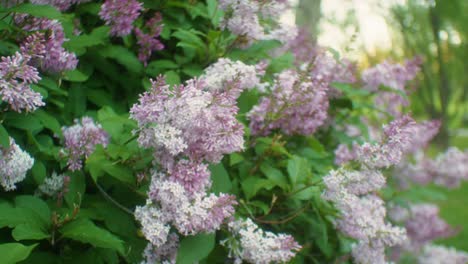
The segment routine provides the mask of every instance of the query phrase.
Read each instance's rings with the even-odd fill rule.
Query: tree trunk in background
[[[317,41],[319,29],[319,23],[321,16],[321,0],[300,0],[296,10],[296,22],[300,27],[305,28],[308,32],[310,37],[315,44]]]

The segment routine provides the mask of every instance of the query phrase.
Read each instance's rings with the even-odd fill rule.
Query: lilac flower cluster
[[[250,121],[250,125],[251,133],[255,135],[268,135],[272,130],[279,129],[284,133],[290,135],[294,134],[307,135],[314,133],[325,121],[327,117],[327,112],[329,104],[327,94],[327,89],[328,83],[313,78],[302,72],[298,72],[291,70],[286,70],[277,75],[270,94],[261,98],[259,104],[253,107],[248,114]]]
[[[73,171],[82,169],[82,159],[88,157],[95,149],[96,145],[101,144],[105,147],[109,141],[109,137],[99,124],[95,124],[92,118],[88,117],[84,117],[80,120],[75,120],[75,124],[70,127],[63,127],[62,130],[65,140],[65,148],[68,158],[68,168]]]
[[[284,234],[275,234],[271,232],[262,230],[250,219],[240,219],[229,223],[229,231],[232,233],[233,237],[220,242],[229,248],[229,257],[234,258],[236,264],[242,263],[242,260],[252,263],[264,264],[273,263],[281,263],[290,261],[301,248],[301,246],[296,242],[292,236]]]
[[[179,238],[174,232],[168,235],[166,243],[159,247],[155,247],[152,243],[148,243],[143,253],[144,259],[140,264],[152,264],[157,263],[172,264],[176,264],[178,245],[179,247]]]
[[[51,5],[57,8],[61,11],[64,11],[68,9],[73,5],[75,4],[79,4],[91,1],[89,0],[31,0],[30,2],[34,4],[41,5]]]
[[[437,245],[428,245],[424,247],[422,254],[418,258],[418,264],[439,264],[443,263],[458,264],[464,264],[468,262],[468,253],[460,251],[455,250],[454,248],[441,246]]]
[[[30,155],[24,151],[16,144],[12,138],[10,138],[10,148],[0,148],[0,183],[5,191],[15,190],[16,188],[15,184],[25,179],[27,171],[31,169],[34,163],[34,159]]]
[[[204,160],[210,162],[219,162],[224,154],[235,152],[243,149],[243,125],[236,120],[237,111],[236,100],[243,88],[242,82],[219,83],[223,86],[215,90],[208,86],[202,77],[198,80],[194,79],[187,81],[185,85],[176,86],[171,90],[161,77],[153,82],[152,89],[141,96],[138,104],[134,105],[130,111],[132,119],[137,120],[140,128],[138,141],[142,146],[155,149],[160,162],[166,169],[171,167],[175,157],[182,155],[186,156],[193,161],[200,162]]]
[[[365,88],[371,91],[378,91],[380,86],[382,85],[394,91],[379,91],[379,93],[374,102],[379,106],[385,107],[388,112],[389,113],[394,116],[401,116],[401,107],[409,104],[408,99],[400,94],[406,94],[405,87],[408,82],[414,79],[419,71],[419,68],[422,62],[421,58],[417,57],[411,60],[407,60],[404,64],[391,64],[390,62],[386,61],[371,68],[365,70],[362,74],[362,79],[365,84]]]
[[[137,42],[140,47],[138,55],[139,60],[143,62],[145,65],[151,56],[152,52],[164,49],[164,46],[158,38],[160,35],[163,28],[162,17],[160,13],[155,13],[155,15],[145,23],[148,33],[143,32],[141,29],[135,27],[134,31],[137,39]]]
[[[136,0],[106,0],[102,6],[99,15],[105,22],[105,24],[111,27],[110,34],[113,36],[125,36],[131,33],[133,26],[133,22],[138,18],[143,7],[142,3],[141,3]]]
[[[152,89],[140,96],[139,102],[133,106],[130,112],[132,118],[138,122],[139,144],[146,148],[153,148],[158,162],[162,167],[162,172],[153,172],[147,204],[135,210],[135,216],[142,226],[142,232],[155,249],[159,249],[168,243],[169,231],[172,226],[183,236],[192,235],[202,232],[209,233],[219,229],[224,222],[234,214],[235,197],[227,194],[209,194],[208,189],[211,184],[210,173],[206,163],[219,162],[224,155],[243,149],[243,125],[236,120],[237,108],[236,101],[242,90],[249,88],[259,82],[255,72],[255,67],[223,59],[207,68],[206,74],[199,78],[190,80],[183,84],[170,88],[161,77],[153,82]],[[162,258],[162,253],[151,251],[151,259]],[[245,82],[244,76],[256,82]],[[222,72],[222,67],[228,65],[227,72]]]
[[[31,89],[30,85],[36,83],[41,79],[36,68],[27,64],[32,59],[29,55],[17,52],[14,55],[6,57],[2,57],[0,63],[0,96],[1,100],[6,102],[10,105],[11,109],[17,112],[21,112],[24,110],[27,112],[31,112],[35,110],[39,107],[45,105],[40,94]]]
[[[379,171],[375,170],[351,171],[341,168],[336,171],[331,171],[323,180],[326,186],[326,190],[323,195],[324,199],[334,202],[341,214],[336,223],[337,228],[348,236],[358,240],[358,243],[353,247],[352,252],[354,259],[357,263],[385,263],[385,248],[397,245],[403,242],[406,238],[405,230],[401,228],[393,226],[385,221],[386,213],[384,202],[381,198],[371,193],[383,187],[385,183],[385,179]]]
[[[250,46],[254,41],[261,40],[277,40],[283,43],[286,43],[295,38],[297,34],[297,28],[282,22],[278,19],[283,12],[287,10],[289,6],[283,1],[274,0],[270,1],[244,0],[221,0],[218,7],[225,12],[221,27],[229,30],[240,37],[239,43],[244,47]]]
[[[62,24],[57,20],[53,20],[42,18],[37,18],[26,15],[15,15],[15,23],[26,31],[36,32],[31,37],[27,37],[21,45],[20,48],[23,53],[28,54],[34,58],[33,65],[39,67],[43,70],[48,72],[57,73],[68,70],[72,70],[76,68],[78,61],[75,54],[66,51],[62,46],[66,40]],[[38,32],[47,31],[47,34],[37,33]]]
[[[42,184],[38,186],[38,192],[39,194],[43,194],[51,197],[61,193],[65,193],[67,188],[67,186],[70,180],[70,177],[62,174],[58,175],[58,174],[54,172],[51,177],[46,178]]]
[[[444,186],[450,188],[454,188],[459,186],[461,181],[468,180],[468,151],[463,152],[453,146],[445,152],[438,155],[435,159],[431,159],[425,156],[421,153],[417,153],[415,156],[414,162],[407,161],[400,163],[394,171],[394,175],[399,182],[401,188],[407,188],[411,182],[423,185],[433,182],[438,185]]]

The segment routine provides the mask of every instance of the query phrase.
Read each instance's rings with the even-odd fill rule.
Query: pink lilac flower
[[[68,168],[73,171],[82,169],[82,159],[89,157],[95,149],[96,145],[100,144],[106,147],[110,139],[108,135],[99,124],[95,124],[92,118],[88,117],[84,117],[80,120],[75,120],[75,124],[70,127],[63,127],[62,130],[65,140],[65,149],[68,155]]]
[[[453,146],[445,152],[438,155],[435,160],[433,175],[435,175],[434,182],[439,185],[445,186],[449,188],[454,188],[460,185],[461,180],[468,180],[468,151],[463,152]]]
[[[344,191],[350,194],[358,195],[365,194],[381,189],[385,185],[386,181],[385,178],[380,171],[374,170],[351,171],[340,168],[338,170],[334,170],[330,171],[328,175],[323,178],[323,181],[327,188],[326,192],[324,193],[324,197],[328,197],[331,199],[337,195],[340,195]]]
[[[281,263],[290,261],[302,247],[296,242],[292,236],[285,234],[275,234],[271,232],[263,230],[250,219],[240,219],[229,223],[228,227],[233,237],[221,242],[224,245],[228,247],[230,257],[235,259],[235,263],[242,263],[243,260],[252,263],[264,264],[271,263]]]
[[[6,57],[2,57],[0,63],[0,96],[1,100],[9,104],[9,105],[13,111],[20,112],[24,111],[29,112],[35,111],[39,107],[45,105],[40,94],[31,89],[30,85],[36,83],[41,79],[35,67],[28,65],[31,57],[18,52],[17,51],[14,55]]]
[[[156,207],[150,206],[148,204],[144,206],[137,206],[134,213],[135,217],[140,223],[142,227],[142,232],[145,237],[150,243],[152,245],[158,248],[165,244],[167,242],[170,229],[170,227],[167,223],[168,221],[166,217],[162,211]]]
[[[382,85],[394,91],[379,91],[375,99],[375,103],[379,106],[385,107],[388,112],[389,113],[394,116],[401,116],[401,106],[407,106],[409,103],[406,97],[401,94],[407,94],[405,87],[409,81],[413,80],[419,71],[419,67],[422,62],[421,58],[417,57],[411,60],[407,60],[404,64],[391,64],[390,62],[386,61],[371,68],[366,70],[362,74],[362,78],[365,84],[365,88],[371,91],[378,91],[380,86]]]
[[[221,24],[221,28],[230,30],[233,34],[238,35],[241,39],[240,46],[247,47],[251,45],[254,41],[261,40],[275,39],[283,43],[286,43],[297,36],[297,28],[282,22],[278,19],[282,13],[288,9],[288,5],[283,1],[273,1],[237,0],[223,0],[219,2],[219,8],[226,13]]]
[[[185,85],[180,85],[170,89],[161,77],[158,80],[153,82],[152,89],[141,96],[138,103],[133,106],[130,112],[133,119],[137,120],[140,128],[139,143],[144,147],[167,151],[156,151],[155,153],[161,161],[168,161],[161,164],[168,169],[170,161],[177,155],[183,154],[191,160],[199,162],[203,160],[210,162],[219,162],[223,155],[243,149],[243,125],[236,120],[237,111],[236,100],[240,90],[239,85],[232,84],[228,87],[219,91],[208,91],[203,80],[194,79],[187,81]],[[162,157],[157,154],[163,153],[167,157]]]
[[[70,177],[65,175],[61,174],[60,175],[54,172],[51,176],[52,177],[45,178],[44,182],[40,185],[38,186],[38,190],[40,194],[44,194],[51,197],[56,195],[60,193],[65,193],[66,191],[68,181],[69,183]]]
[[[252,135],[267,135],[277,129],[288,135],[296,134],[305,135],[309,135],[315,132],[325,121],[327,117],[327,112],[329,104],[326,92],[327,90],[327,84],[300,73],[290,70],[286,70],[277,75],[270,94],[261,98],[259,104],[253,107],[248,116],[250,123],[250,127]]]
[[[457,250],[451,247],[447,247],[436,245],[428,245],[424,247],[422,254],[418,258],[418,264],[441,264],[445,263],[449,264],[466,264],[468,261],[468,254],[465,252]]]
[[[47,34],[36,34],[34,38],[26,38],[21,47],[23,53],[34,54],[36,50],[41,50],[40,56],[33,60],[33,64],[45,71],[49,72],[56,73],[68,70],[72,70],[76,68],[78,61],[75,54],[66,51],[62,46],[66,40],[62,24],[57,20],[53,20],[42,18],[37,18],[26,15],[17,15],[14,22],[24,30],[33,32],[38,31],[47,31]],[[42,48],[44,48],[45,52],[42,52]]]
[[[105,22],[105,24],[111,27],[110,34],[113,36],[125,36],[131,33],[133,27],[133,23],[138,17],[143,7],[141,3],[136,0],[106,0],[102,6],[99,15]]]
[[[160,13],[155,13],[154,17],[150,19],[145,23],[148,33],[143,32],[141,29],[137,28],[134,29],[137,40],[137,42],[140,47],[138,55],[139,60],[143,62],[146,66],[147,61],[150,59],[152,52],[164,49],[164,46],[158,38],[160,36],[163,26],[162,21],[162,17]]]
[[[26,176],[27,171],[31,169],[34,163],[34,159],[26,152],[21,149],[14,141],[11,137],[10,140],[10,148],[4,148],[0,147],[0,183],[5,191],[11,191],[16,189],[16,184],[24,180]]]
[[[176,263],[177,256],[177,252],[179,245],[179,238],[174,232],[168,235],[166,243],[161,246],[157,247],[150,243],[146,247],[143,253],[144,260],[139,264],[152,264],[157,263],[172,264]]]

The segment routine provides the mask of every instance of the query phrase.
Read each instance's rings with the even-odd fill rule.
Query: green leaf
[[[42,221],[45,226],[49,226],[51,223],[51,213],[49,208],[47,204],[42,200],[34,196],[26,195],[20,195],[22,196],[17,196],[15,199],[15,203],[16,207],[22,208],[26,208],[32,211],[38,215]]]
[[[198,234],[198,235],[186,237],[181,241],[177,256],[177,264],[191,264],[196,263],[208,256],[210,252],[214,249],[215,243],[215,234]]]
[[[43,126],[49,129],[57,135],[61,136],[62,134],[61,126],[60,124],[55,117],[46,112],[41,109],[34,111],[34,115],[37,116]]]
[[[229,165],[232,166],[237,164],[243,161],[244,159],[245,158],[241,155],[237,153],[233,153],[229,155],[230,161],[229,160]]]
[[[70,71],[66,71],[63,77],[64,80],[75,82],[84,82],[89,79],[89,78],[92,73],[92,67],[86,67],[88,68],[81,69],[77,69]]]
[[[168,71],[164,74],[167,84],[173,85],[180,84],[181,82],[180,77],[178,73],[174,71]]]
[[[271,180],[264,179],[252,176],[242,181],[241,185],[247,199],[251,199],[253,197],[257,194],[259,190],[263,189],[270,190],[276,186]]]
[[[7,131],[1,123],[0,126],[0,145],[5,148],[9,148],[10,146],[10,144],[9,135]]]
[[[7,243],[3,244],[0,244],[0,250],[1,262],[4,264],[13,264],[21,261],[26,259],[30,254],[31,252],[38,244],[34,244],[29,246],[24,246],[23,244],[19,243]]]
[[[222,163],[221,163],[214,165],[210,165],[209,168],[211,172],[212,184],[212,191],[216,193],[226,193],[230,191],[232,187],[232,184],[228,174]]]
[[[29,3],[24,3],[11,8],[6,10],[6,12],[12,12],[29,14],[35,17],[43,17],[51,19],[58,19],[62,18],[62,15],[59,10],[58,11],[55,7],[48,5],[40,5]]]
[[[34,135],[41,131],[44,127],[41,123],[39,119],[34,115],[22,115],[18,113],[15,113],[9,112],[6,118],[6,123],[7,123],[11,126],[19,129],[31,132]]]
[[[40,228],[39,228],[35,225],[25,224],[21,224],[17,226],[16,226],[12,232],[12,234],[13,238],[17,241],[24,240],[40,240],[51,237],[50,236],[50,235],[45,232]]]
[[[111,249],[117,250],[122,255],[124,251],[123,241],[108,231],[97,226],[93,222],[88,219],[80,218],[67,224],[63,228],[59,229],[64,238],[68,238],[85,243],[88,243],[96,247],[106,248]]]
[[[280,170],[276,169],[265,163],[263,163],[260,168],[260,169],[267,178],[276,185],[283,189],[286,189],[288,184],[287,179]]]
[[[43,183],[43,182],[46,177],[46,169],[42,161],[40,160],[35,160],[34,164],[31,170],[33,177],[37,184],[39,184]]]
[[[145,70],[147,74],[154,77],[160,75],[158,74],[162,74],[165,70],[175,69],[179,68],[179,65],[174,62],[170,60],[156,60],[151,62],[147,65],[147,66]]]
[[[300,182],[304,182],[307,178],[310,172],[310,167],[308,161],[302,157],[294,155],[290,160],[289,158],[287,165],[287,169],[289,176],[290,182],[291,180],[292,185],[295,185]]]
[[[93,30],[90,34],[84,35],[72,36],[69,41],[64,43],[65,48],[66,48],[72,51],[76,51],[85,48],[102,44],[108,39],[109,27],[107,26],[103,26],[93,29]]]
[[[128,69],[130,72],[137,73],[141,72],[143,69],[143,65],[138,59],[135,54],[126,48],[122,46],[106,46],[105,48],[99,49],[99,54],[106,58],[111,58],[115,60],[120,64]]]

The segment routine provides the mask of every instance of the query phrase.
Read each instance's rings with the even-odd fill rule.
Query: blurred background
[[[296,11],[284,15],[283,19],[291,23],[299,23],[317,44],[335,50],[343,57],[349,58],[357,63],[359,70],[386,60],[398,62],[419,55],[424,61],[418,80],[419,84],[411,96],[411,110],[415,119],[436,119],[443,120],[441,130],[432,147],[443,150],[450,146],[456,146],[462,150],[468,147],[468,0],[388,0],[384,1],[374,0],[290,0]],[[446,198],[439,201],[443,216],[449,223],[462,229],[457,236],[440,242],[468,252],[468,183],[464,183],[461,188],[445,192]]]

